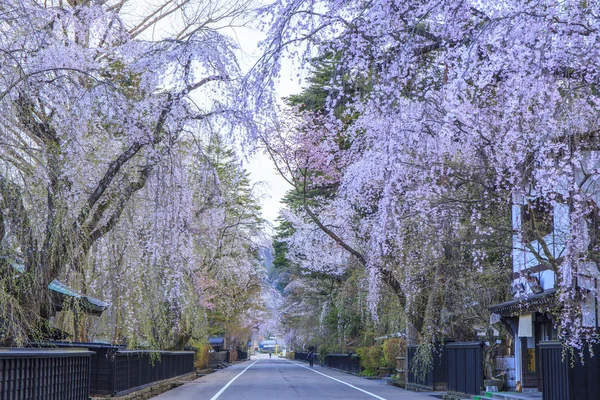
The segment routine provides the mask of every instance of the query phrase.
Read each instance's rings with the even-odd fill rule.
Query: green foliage
[[[325,112],[327,110],[332,110],[337,118],[348,123],[352,122],[356,118],[356,114],[349,111],[348,107],[355,98],[363,96],[371,90],[370,84],[365,81],[355,81],[351,84],[340,63],[340,54],[327,53],[312,59],[313,72],[308,81],[310,85],[299,94],[293,95],[285,99],[288,105],[299,107],[300,110],[310,112],[316,114]],[[338,82],[338,87],[333,88],[331,82]],[[333,106],[327,102],[334,102]]]
[[[197,371],[208,368],[209,362],[209,352],[211,348],[210,344],[203,340],[195,339],[191,339],[188,345],[195,350],[194,366]]]
[[[330,88],[330,83],[333,77],[336,73],[336,67],[335,58],[330,55],[327,55],[312,59],[312,64],[314,67],[313,75],[309,78],[309,86],[299,94],[292,95],[286,99],[288,105],[299,107],[303,111],[307,111],[315,113],[324,111],[328,98],[333,94]]]
[[[277,225],[275,229],[275,234],[273,242],[273,253],[274,251],[273,267],[280,272],[291,270],[292,265],[287,256],[288,252],[288,246],[285,239],[293,235],[295,231],[291,223],[281,218],[277,218]]]
[[[381,345],[373,345],[371,346],[362,347],[357,349],[357,353],[360,358],[360,363],[363,370],[360,375],[367,376],[375,376],[378,372],[378,368],[384,365],[384,357],[383,350]]]
[[[406,344],[404,339],[396,338],[389,338],[384,341],[383,346],[383,363],[385,367],[393,368],[396,367],[396,357],[400,356],[401,353]]]
[[[356,264],[348,265],[344,275],[335,277],[302,269],[290,260],[287,240],[296,232],[291,223],[281,218],[273,241],[274,269],[270,277],[280,291],[287,287],[291,288],[285,294],[287,304],[297,309],[284,315],[284,325],[295,333],[304,346],[305,342],[318,343],[320,353],[353,351],[357,346],[370,346],[375,336],[401,331],[403,322],[397,310],[398,302],[394,294],[384,291],[379,322],[375,327],[368,306],[368,279],[363,268]],[[335,101],[334,113],[344,124],[335,140],[341,151],[350,146],[344,130],[357,117],[348,106],[352,101],[370,90],[367,84],[348,85],[348,80],[343,78],[344,72],[338,64],[339,54],[326,54],[313,60],[313,74],[309,81],[309,86],[299,94],[291,96],[287,99],[287,104],[317,119]],[[321,185],[315,185],[315,179],[322,171],[296,171],[304,179],[298,179],[293,190],[289,191],[282,201],[288,210],[301,215],[305,206],[317,211],[325,200],[335,198],[339,183],[327,181]],[[340,83],[338,87],[332,87],[331,82],[335,77]]]
[[[217,191],[216,198],[205,205],[221,210],[221,227],[217,233],[217,244],[211,252],[206,254],[204,272],[211,280],[211,284],[206,288],[205,295],[211,298],[212,307],[206,311],[209,334],[216,336],[226,336],[232,345],[246,341],[251,333],[251,319],[248,315],[254,315],[263,308],[260,293],[265,271],[261,263],[258,243],[264,224],[261,214],[261,208],[246,171],[239,168],[239,161],[234,151],[225,144],[217,134],[207,146],[205,153],[206,162],[211,165],[216,173],[214,186]]]

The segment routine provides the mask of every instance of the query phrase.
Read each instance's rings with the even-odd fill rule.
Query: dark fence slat
[[[542,389],[544,400],[567,400],[571,398],[570,391],[570,374],[568,362],[568,356],[566,360],[562,360],[562,346],[560,342],[543,342],[539,344],[538,349],[540,353],[540,368],[542,384]]]
[[[356,374],[360,374],[362,370],[359,357],[355,354],[327,354],[323,362],[323,365],[329,368],[332,368]],[[306,355],[304,355],[304,359],[306,359]]]
[[[81,349],[60,350],[40,349],[30,349],[2,348],[0,352],[0,399],[22,400],[39,399],[52,399],[87,400],[89,396],[89,376],[91,352]]]
[[[562,342],[557,341],[549,341],[539,343],[541,376],[543,396],[544,400],[597,400],[600,392],[600,361],[598,357],[600,353],[600,344],[590,344],[594,357],[590,356],[590,348],[585,348],[582,355],[578,350],[563,352]]]
[[[115,364],[116,381],[112,391],[114,396],[121,396],[152,384],[158,381],[177,377],[189,373],[194,372],[194,352],[183,352],[120,350],[115,355]],[[125,379],[121,379],[121,374],[125,375]]]
[[[447,361],[447,378],[448,376],[447,388],[449,393],[479,395],[483,388],[483,342],[457,342],[447,344],[445,349]]]
[[[433,361],[430,370],[426,371],[415,372],[413,364],[419,346],[407,345],[406,354],[408,369],[406,372],[406,384],[407,388],[411,388],[432,391],[442,391],[447,389],[449,377],[448,378],[449,371],[447,365],[446,346],[454,342],[454,339],[446,339],[435,343],[436,349],[433,355]]]
[[[247,360],[248,358],[248,352],[244,351],[240,349],[237,349],[237,357],[238,361],[243,360]]]
[[[94,395],[107,395],[126,394],[161,380],[172,378],[189,373],[194,372],[194,352],[190,351],[180,352],[137,350],[126,350],[124,346],[99,343],[62,342],[47,342],[34,344],[39,347],[66,348],[84,348],[92,352],[89,362],[88,371],[80,378],[87,383],[87,393]],[[43,375],[48,367],[39,367],[37,373],[41,375],[35,379],[36,385],[42,387],[37,391],[41,393],[36,397],[45,399],[53,396],[49,388],[53,386],[52,375]],[[151,360],[151,354],[155,354],[155,358]]]

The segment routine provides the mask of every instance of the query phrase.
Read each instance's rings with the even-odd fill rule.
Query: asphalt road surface
[[[385,380],[369,380],[329,369],[316,366],[312,369],[304,362],[284,360],[274,356],[270,360],[268,355],[257,355],[248,361],[242,362],[187,383],[153,398],[155,400],[183,400],[187,399],[200,400],[276,400],[313,399],[318,400],[333,399],[356,400],[394,400],[433,400],[433,397],[386,385]]]

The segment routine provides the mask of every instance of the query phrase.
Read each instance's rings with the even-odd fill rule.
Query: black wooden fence
[[[180,376],[194,371],[194,352],[184,351],[179,351],[171,352],[167,351],[119,350],[114,356],[113,380],[114,386],[111,393],[115,396],[120,396],[150,385],[155,382]]]
[[[447,364],[447,389],[450,394],[466,394],[479,395],[483,388],[484,369],[483,368],[483,342],[457,342],[447,344],[445,348]]]
[[[87,400],[89,396],[90,357],[92,352],[80,349],[61,350],[45,349],[0,349],[0,400],[44,400],[48,399],[65,400]]]
[[[550,342],[542,342],[537,346],[540,353],[540,368],[542,384],[542,391],[544,400],[567,400],[571,398],[570,393],[571,389],[570,378],[569,358],[563,359],[561,342],[555,341]]]
[[[90,393],[103,395],[112,394],[114,385],[113,380],[114,358],[114,354],[121,350],[125,350],[125,346],[113,345],[106,343],[72,342],[49,341],[42,343],[32,343],[32,345],[48,348],[48,347],[57,348],[84,348],[92,352],[90,359],[91,363],[90,368]]]
[[[360,364],[360,360],[357,354],[327,354],[323,362],[323,365],[329,368],[332,368],[356,374],[360,374],[362,370]]]
[[[91,351],[89,379],[90,395],[119,395],[126,394],[164,379],[168,379],[194,372],[194,351],[176,352],[139,350],[127,351],[124,346],[102,343],[72,342],[46,342],[34,344],[41,347],[68,348],[84,348]]]
[[[243,360],[247,360],[248,358],[248,352],[244,351],[240,349],[237,349],[237,360],[239,361]]]
[[[600,344],[592,345],[593,357],[590,356],[590,348],[585,348],[583,352],[583,360],[577,349],[573,352],[568,351],[563,354],[562,342],[554,341],[540,343],[538,348],[540,353],[540,366],[543,396],[543,400],[597,400],[600,392]]]
[[[419,389],[431,391],[439,391],[447,389],[447,364],[445,352],[446,343],[451,343],[453,339],[442,342],[436,342],[435,346],[436,348],[432,355],[433,359],[431,368],[427,371],[416,371],[414,364],[418,346],[407,346],[407,354],[408,370],[406,374],[407,378],[406,383],[406,387],[412,389]]]

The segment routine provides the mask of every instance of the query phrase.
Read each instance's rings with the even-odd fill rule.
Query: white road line
[[[292,363],[307,369],[311,371],[321,375],[338,382],[348,386],[359,391],[369,395],[380,400],[387,400],[384,398],[376,395],[372,393],[357,387],[353,385],[343,381],[327,375],[317,371],[311,368],[304,365],[298,363],[292,362]]]
[[[241,372],[233,378],[218,392],[209,400],[216,400],[235,380],[247,370],[259,361],[260,360],[256,360],[256,361],[247,367]]]

